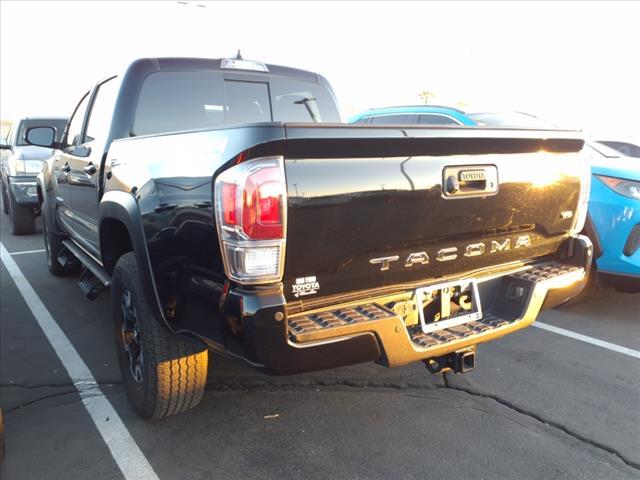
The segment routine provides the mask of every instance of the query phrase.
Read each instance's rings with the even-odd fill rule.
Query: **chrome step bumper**
[[[551,261],[527,267],[492,279],[477,279],[479,285],[487,284],[483,305],[488,305],[481,319],[424,333],[419,325],[406,325],[402,317],[380,303],[375,302],[297,315],[288,318],[288,332],[290,344],[302,348],[361,335],[375,335],[383,353],[382,363],[389,366],[396,366],[441,355],[491,340],[525,327],[534,321],[550,293],[561,292],[568,287],[582,284],[588,271],[582,266]],[[513,290],[518,289],[517,301],[513,301]]]

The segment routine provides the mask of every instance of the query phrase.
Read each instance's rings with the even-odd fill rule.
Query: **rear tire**
[[[31,234],[35,232],[35,215],[33,207],[18,204],[13,194],[10,190],[7,192],[8,200],[8,206],[11,230],[12,234],[19,235]]]
[[[145,418],[161,418],[183,412],[194,407],[200,402],[205,388],[208,365],[208,351],[204,348],[181,339],[168,331],[149,309],[134,253],[129,251],[119,259],[113,272],[111,290],[112,313],[115,331],[116,345],[122,377],[128,399],[138,414]]]
[[[48,229],[48,220],[44,204],[42,207],[42,217],[43,237],[46,255],[47,265],[50,272],[56,276],[67,276],[79,273],[81,265],[79,261],[76,261],[65,266],[62,265],[57,261],[60,254],[65,247],[61,242],[66,238],[56,234]]]

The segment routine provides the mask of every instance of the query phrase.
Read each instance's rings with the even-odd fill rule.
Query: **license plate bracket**
[[[420,323],[423,333],[428,333],[482,319],[482,309],[476,280],[465,280],[419,288],[415,291],[416,305],[419,315]]]

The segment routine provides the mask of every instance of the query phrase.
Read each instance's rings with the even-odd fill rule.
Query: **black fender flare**
[[[146,239],[142,222],[140,208],[132,194],[121,191],[108,191],[103,196],[99,206],[99,221],[98,230],[99,238],[102,239],[103,232],[101,230],[104,219],[112,219],[120,221],[126,227],[137,262],[148,306],[155,316],[171,333],[176,334],[164,315],[157,289],[155,279],[147,246]]]

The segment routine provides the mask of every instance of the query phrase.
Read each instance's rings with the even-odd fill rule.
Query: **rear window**
[[[227,116],[226,124],[245,123],[268,122],[272,119],[268,84],[261,82],[252,82],[234,81],[226,80],[224,83],[226,92]]]
[[[66,119],[31,119],[27,120],[23,120],[20,125],[16,142],[16,146],[24,146],[29,145],[24,141],[24,136],[28,128],[47,126],[50,126],[56,128],[56,141],[60,142],[64,133],[67,121]]]
[[[336,107],[335,101],[328,89],[319,84],[283,78],[275,78],[270,81],[274,120],[278,121],[295,122],[323,122],[340,123],[340,117]]]
[[[225,79],[221,72],[212,70],[192,71],[169,71],[152,73],[143,82],[138,101],[132,134],[143,135],[193,129],[209,128],[227,124],[241,124],[277,121],[288,122],[341,122],[332,94],[322,84],[265,76],[262,81],[244,81]]]

